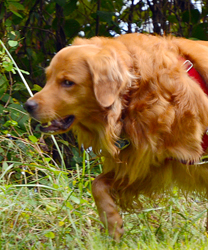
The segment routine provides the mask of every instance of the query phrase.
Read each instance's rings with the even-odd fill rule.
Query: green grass
[[[35,193],[33,189],[12,187],[13,186],[1,188],[0,203],[0,215],[1,219],[0,226],[0,243],[1,249],[208,249],[207,244],[207,236],[203,228],[204,220],[204,208],[194,203],[190,203],[186,205],[173,204],[165,207],[160,210],[144,211],[137,214],[129,215],[124,215],[125,226],[126,232],[120,243],[116,243],[104,233],[99,232],[100,224],[95,209],[94,204],[88,193],[84,193],[85,199],[83,200],[69,199],[70,193],[66,186],[62,185],[57,190],[49,191],[43,190],[40,192]]]
[[[172,195],[168,195],[159,201],[149,199],[141,197],[144,209],[133,214],[123,214],[125,230],[125,234],[119,243],[114,242],[108,235],[107,232],[100,232],[101,226],[94,202],[90,191],[94,173],[100,171],[99,167],[92,168],[94,162],[90,160],[86,161],[89,157],[85,152],[83,163],[76,166],[76,170],[68,170],[58,167],[49,157],[45,157],[42,153],[38,152],[36,143],[28,142],[28,151],[23,150],[22,148],[9,141],[11,149],[21,155],[25,162],[12,161],[14,162],[3,161],[0,176],[0,249],[100,249],[208,249],[208,235],[205,231],[206,215],[206,202],[201,202],[196,196],[191,196],[186,199],[175,190],[173,191]],[[3,146],[3,136],[1,141]]]

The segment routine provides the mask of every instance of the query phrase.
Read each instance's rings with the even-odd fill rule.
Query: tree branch
[[[99,31],[100,19],[99,15],[97,13],[96,20],[96,26],[95,35],[98,36],[99,35]],[[101,0],[97,0],[97,11],[101,10],[100,9]]]

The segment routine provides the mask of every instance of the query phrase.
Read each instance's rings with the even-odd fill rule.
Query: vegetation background
[[[194,39],[208,40],[208,1],[174,0],[115,0],[47,0],[0,0],[0,129],[0,249],[7,249],[208,249],[208,236],[205,231],[206,209],[206,202],[195,195],[184,198],[176,189],[169,195],[160,200],[151,200],[141,197],[145,208],[132,215],[124,214],[126,232],[120,243],[116,243],[108,237],[107,232],[100,233],[101,226],[91,194],[91,182],[102,169],[102,159],[97,158],[92,152],[83,151],[77,148],[76,140],[71,133],[56,136],[57,145],[52,138],[41,135],[37,129],[32,129],[30,120],[23,108],[23,104],[29,96],[28,92],[18,72],[18,66],[34,94],[43,87],[45,82],[44,69],[57,51],[71,43],[76,36],[89,38],[96,35],[109,37],[126,33],[136,32],[143,33],[169,34]],[[14,62],[11,59],[3,46],[9,50]]]

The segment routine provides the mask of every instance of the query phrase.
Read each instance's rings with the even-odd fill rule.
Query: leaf
[[[6,77],[4,75],[0,74],[0,87],[2,87],[7,81]]]
[[[2,66],[3,66],[5,70],[9,72],[10,71],[12,71],[13,67],[13,63],[12,62],[4,61],[3,60]]]
[[[64,225],[66,223],[64,221],[60,221],[59,224],[60,227]]]
[[[6,18],[5,25],[6,27],[10,27],[12,24],[11,20],[7,19]]]
[[[198,214],[192,219],[192,223],[194,223],[200,219],[207,211],[207,209],[205,209],[205,210]]]
[[[19,82],[15,83],[15,85],[13,87],[13,91],[20,91],[25,90],[25,85]]]
[[[178,21],[175,15],[171,14],[173,15],[169,15],[167,18],[167,20],[171,23],[178,23]]]
[[[8,163],[5,161],[3,162],[3,166],[2,170],[5,171],[6,171],[8,167]]]
[[[69,142],[64,140],[59,140],[59,142],[67,146],[69,146]]]
[[[74,203],[79,204],[80,204],[80,199],[72,195],[71,194],[70,198]]]
[[[6,127],[11,127],[9,126],[13,127],[18,126],[18,123],[16,121],[12,120],[8,120],[4,125]]]
[[[54,207],[49,205],[46,205],[46,210],[50,212],[54,212],[58,210]]]
[[[55,5],[56,3],[51,1],[49,5],[48,3],[45,7],[45,11],[51,15],[54,13],[55,9]]]
[[[11,40],[9,41],[8,42],[8,43],[10,47],[14,47],[18,45],[18,42],[16,41]]]
[[[33,142],[34,143],[35,143],[39,140],[33,135],[31,135],[27,138],[29,138],[29,140]]]
[[[101,21],[108,22],[106,23],[110,24],[112,23],[112,19],[114,15],[115,17],[115,13],[113,12],[99,11],[97,11],[96,14],[100,17]]]
[[[33,88],[31,89],[34,91],[38,91],[38,93],[41,89],[42,91],[42,87],[38,86],[40,85],[34,84]]]
[[[47,157],[46,157],[43,159],[47,162],[50,162],[51,160],[51,158]]]
[[[80,29],[80,25],[79,22],[74,19],[69,19],[65,21],[64,30],[67,36],[69,37],[73,37],[77,35]]]
[[[189,10],[185,11],[182,15],[182,21],[187,23],[196,24],[197,24],[200,19],[200,13],[198,9],[192,9],[194,10]]]
[[[66,0],[55,0],[55,1],[59,6],[64,7],[66,3]]]
[[[13,10],[10,11],[18,17],[22,19],[23,18],[20,14],[15,11],[11,11]]]
[[[206,31],[208,27],[207,23],[202,23],[195,25],[192,32],[192,37],[202,40],[206,40],[208,39],[208,35],[207,35]]]
[[[21,69],[19,69],[23,74],[30,75],[30,73]],[[14,68],[16,70],[17,70],[15,66]]]
[[[22,105],[20,104],[11,103],[10,105],[9,103],[8,109],[9,109],[11,114],[10,114],[12,119],[16,121],[18,121],[18,126],[19,124],[20,128],[25,129],[25,125],[23,125],[27,122],[28,118],[28,115],[25,114],[25,111]]]
[[[64,16],[69,16],[72,12],[78,8],[77,4],[77,0],[70,0],[66,5],[64,9]]]
[[[52,239],[56,238],[55,237],[55,234],[54,233],[50,231],[51,232],[46,233],[45,236],[46,237]]]
[[[65,203],[66,207],[70,209],[74,209],[73,205],[68,201],[66,202]]]
[[[114,5],[115,3],[111,0],[104,0],[106,1],[101,1],[101,9],[106,9],[110,11],[114,11],[115,9]],[[116,2],[117,5],[119,1],[118,0],[114,2]],[[120,7],[122,6],[123,2],[121,2],[121,6]]]
[[[2,165],[3,165],[2,171],[3,170],[4,171],[0,177],[1,180],[7,172],[12,168],[13,168],[13,165],[15,164],[10,164],[9,166],[5,160]]]
[[[5,102],[6,103],[10,97],[10,95],[9,94],[5,94],[1,99],[1,101]]]
[[[24,6],[18,2],[12,1],[10,2],[9,0],[9,6],[8,7],[11,11],[24,10],[25,10]]]

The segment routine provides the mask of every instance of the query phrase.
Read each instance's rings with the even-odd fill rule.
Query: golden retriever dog
[[[85,148],[92,147],[94,152],[104,156],[103,173],[94,180],[92,187],[92,191],[101,220],[113,237],[118,241],[124,231],[122,219],[118,211],[117,206],[126,212],[139,207],[139,195],[143,194],[149,196],[159,194],[176,185],[182,190],[189,192],[194,191],[206,194],[208,190],[208,164],[202,161],[203,156],[207,154],[208,141],[207,137],[208,119],[208,102],[206,84],[208,84],[208,42],[187,40],[182,38],[162,37],[140,34],[127,34],[114,38],[94,37],[90,39],[76,38],[71,46],[64,48],[55,55],[46,71],[47,81],[45,87],[26,102],[25,107],[31,115],[42,124],[41,131],[48,134],[65,133],[71,129],[77,137],[79,145],[83,144]],[[192,69],[197,76],[190,74]]]

